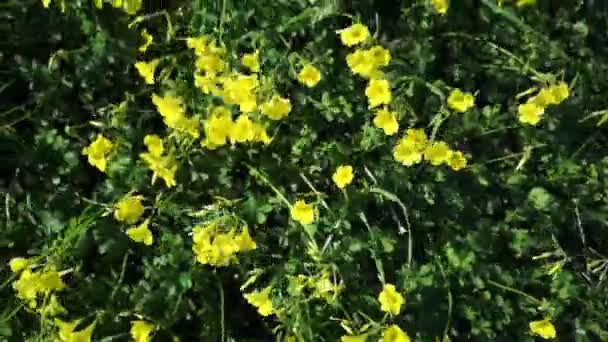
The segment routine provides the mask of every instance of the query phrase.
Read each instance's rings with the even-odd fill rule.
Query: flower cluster
[[[24,258],[12,258],[9,263],[12,272],[18,274],[18,279],[13,282],[13,287],[16,291],[19,298],[27,302],[31,308],[40,308],[45,312],[52,316],[64,310],[53,293],[59,291],[63,290],[66,286],[61,277],[61,274],[52,267],[48,266],[42,269],[38,270],[33,269],[31,260]]]
[[[257,308],[259,314],[266,317],[274,313],[274,309],[273,307],[272,300],[270,297],[270,293],[273,287],[268,286],[262,290],[256,291],[251,292],[244,295],[244,297],[248,303]]]
[[[295,276],[288,276],[289,283],[288,288],[289,295],[298,296],[308,291],[311,298],[326,300],[327,303],[331,303],[335,301],[340,293],[344,290],[344,283],[331,276],[329,271],[325,270],[316,275],[310,276],[302,275],[302,274]]]
[[[227,232],[223,231],[218,223],[214,223],[206,226],[198,226],[193,229],[193,244],[192,249],[198,262],[204,265],[209,265],[218,267],[227,266],[238,261],[236,253],[250,251],[256,249],[256,244],[250,235],[247,227],[243,227],[238,235],[235,228],[231,229]]]
[[[174,158],[170,155],[165,154],[165,149],[163,141],[158,135],[146,135],[144,138],[144,144],[147,146],[148,152],[140,154],[140,158],[148,165],[149,169],[153,172],[152,183],[154,183],[157,178],[163,179],[167,187],[173,187],[176,183],[175,178],[175,174],[178,168],[178,166]]]
[[[423,129],[408,129],[405,135],[399,141],[393,150],[393,155],[396,160],[406,166],[411,166],[415,164],[420,163],[423,159],[429,161],[432,165],[437,166],[445,163],[451,168],[456,171],[463,169],[466,165],[467,161],[463,153],[459,151],[454,151],[450,149],[446,142],[440,141],[430,141]]]
[[[520,122],[532,125],[537,125],[541,120],[547,108],[552,105],[558,105],[569,97],[569,90],[568,85],[564,82],[561,82],[541,88],[533,97],[528,98],[527,102],[519,105],[518,108],[518,118]]]
[[[164,95],[166,96],[160,96],[156,94],[152,94],[152,101],[162,118],[166,126],[175,131],[189,136],[195,139],[199,137],[199,121],[197,116],[187,117],[182,98],[178,96]]]
[[[136,223],[142,216],[145,209],[141,201],[143,200],[143,196],[133,196],[129,195],[124,197],[115,205],[114,216],[117,221],[126,223],[131,225]],[[136,242],[144,244],[148,246],[152,245],[153,241],[153,235],[149,228],[150,216],[137,226],[133,226],[127,229],[126,233],[130,239]]]

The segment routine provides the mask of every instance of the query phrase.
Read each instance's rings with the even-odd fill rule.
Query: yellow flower
[[[272,314],[273,310],[272,301],[269,296],[272,288],[268,287],[261,291],[255,291],[251,293],[245,294],[244,297],[248,303],[256,307],[259,313],[263,316],[268,316]]]
[[[162,139],[157,135],[153,134],[151,135],[146,135],[144,138],[144,143],[147,147],[151,155],[157,157],[161,157],[164,152],[164,147]]]
[[[66,286],[59,273],[53,269],[36,272],[33,272],[28,269],[24,269],[20,274],[19,279],[14,282],[13,286],[17,293],[17,297],[30,302],[30,307],[36,307],[36,300],[39,294],[47,295],[53,291],[58,291],[63,290]]]
[[[475,105],[475,97],[470,93],[465,93],[458,89],[454,89],[450,94],[448,98],[448,106],[453,110],[457,112],[464,113]]]
[[[144,42],[139,48],[139,51],[142,52],[146,52],[148,48],[151,44],[153,41],[153,36],[149,34],[147,30],[144,28],[141,32],[141,37],[143,38]]]
[[[255,92],[259,85],[258,77],[256,74],[248,75],[237,74],[237,75],[226,79],[223,83],[223,89],[222,96],[225,103],[230,104],[238,104],[241,112],[246,113],[252,112],[256,109],[257,103]]]
[[[242,113],[235,121],[230,132],[230,137],[231,143],[239,142],[240,143],[248,142],[253,140],[255,136],[255,132],[253,123],[250,119],[248,115]]]
[[[523,123],[534,125],[538,124],[541,120],[544,113],[544,108],[539,106],[533,102],[528,102],[530,103],[520,104],[518,107],[519,121]]]
[[[351,183],[354,177],[353,170],[352,166],[348,165],[343,165],[338,167],[334,174],[333,173],[332,179],[337,186],[338,188],[342,189]]]
[[[395,113],[391,112],[388,109],[384,108],[377,111],[373,122],[376,127],[382,129],[386,135],[393,135],[398,132],[399,126]]]
[[[186,39],[186,41],[187,47],[194,50],[196,55],[198,56],[203,54],[208,51],[207,50],[208,38],[205,36],[202,36],[198,37],[190,37]]]
[[[131,325],[130,334],[132,338],[133,338],[135,342],[146,342],[150,341],[150,335],[154,330],[154,325],[146,321],[141,320],[131,321]]]
[[[144,79],[146,84],[154,84],[154,78],[155,70],[157,67],[160,61],[159,59],[155,59],[148,62],[137,62],[135,63],[135,67],[139,73]]]
[[[391,325],[384,330],[383,333],[381,342],[411,342],[410,338],[399,326],[395,325]]]
[[[368,334],[359,334],[361,335],[352,336],[348,336],[346,335],[341,337],[341,338],[340,342],[366,342]]]
[[[390,62],[391,58],[390,51],[379,45],[377,45],[369,49],[369,53],[372,58],[374,63],[378,66],[387,66]]]
[[[283,118],[288,115],[292,108],[291,105],[290,100],[281,97],[277,95],[273,95],[273,97],[268,101],[264,103],[260,106],[261,112],[273,120],[279,120]]]
[[[221,96],[221,90],[218,86],[218,80],[215,74],[205,73],[204,75],[196,74],[194,75],[195,85],[198,88],[205,94],[211,94],[215,96]]]
[[[445,162],[447,162],[451,152],[448,145],[445,142],[439,141],[433,143],[427,147],[424,151],[424,158],[429,161],[432,165],[437,166]]]
[[[250,235],[247,227],[244,227],[240,234],[235,237],[235,241],[237,245],[239,251],[248,251],[255,250],[257,246],[255,242]]]
[[[259,59],[259,51],[257,50],[253,53],[248,53],[243,55],[241,59],[241,61],[242,65],[249,69],[252,72],[259,72],[260,68]]]
[[[298,75],[298,80],[303,84],[311,88],[315,86],[320,81],[321,77],[320,71],[314,66],[310,64],[306,64],[302,69]]]
[[[314,220],[314,208],[312,204],[308,204],[303,200],[297,200],[291,209],[290,214],[293,219],[299,222],[304,225],[311,224]]]
[[[150,169],[153,173],[152,183],[154,183],[157,177],[159,177],[163,179],[168,187],[172,187],[176,184],[174,176],[177,170],[178,166],[174,159],[170,156],[157,156],[152,153],[157,153],[157,151],[151,151],[148,145],[149,153],[141,153],[140,156],[146,163]]]
[[[163,118],[164,123],[171,128],[176,128],[180,120],[185,116],[185,112],[183,106],[183,100],[179,97],[167,96],[161,97],[155,94],[152,94],[152,101],[156,107],[159,113]]]
[[[437,12],[438,13],[442,15],[446,14],[448,9],[448,0],[432,0],[432,4],[435,9]]]
[[[99,169],[100,171],[105,172],[107,164],[107,158],[108,154],[112,151],[113,147],[113,143],[102,135],[98,134],[95,140],[87,147],[83,148],[82,153],[83,155],[87,155],[89,163]]]
[[[414,149],[421,152],[426,148],[428,142],[428,138],[423,129],[408,129],[404,138],[403,139],[405,143],[409,145]]]
[[[556,104],[558,104],[562,102],[569,97],[569,90],[568,85],[564,82],[560,82],[557,84],[549,87],[550,90],[556,102]]]
[[[409,144],[403,139],[393,148],[393,157],[402,164],[406,166],[411,166],[418,163],[422,161],[422,152],[414,147],[413,145]]]
[[[90,325],[83,329],[79,331],[73,331],[80,322],[80,320],[73,321],[68,323],[56,318],[55,321],[55,325],[59,328],[59,333],[58,333],[60,341],[65,342],[90,342],[93,331],[95,326],[95,322],[91,323]]]
[[[134,242],[143,243],[148,246],[152,245],[153,241],[153,236],[149,228],[150,217],[144,221],[144,222],[137,226],[129,228],[126,232],[130,239],[134,241]]]
[[[544,339],[552,339],[556,338],[556,330],[554,326],[550,321],[545,319],[545,320],[534,321],[529,323],[529,328],[532,333],[541,337]]]
[[[42,0],[42,3],[44,8],[48,8],[50,4],[51,0]]]
[[[9,266],[12,272],[14,273],[18,273],[28,267],[29,267],[30,263],[31,263],[29,259],[21,257],[15,257],[17,258],[12,258],[9,262]]]
[[[195,65],[197,70],[202,71],[206,73],[217,74],[221,73],[225,68],[225,63],[222,56],[218,54],[207,51],[207,52],[200,54],[195,61]]]
[[[454,171],[458,171],[462,169],[467,166],[467,161],[464,155],[461,151],[453,151],[448,158],[447,162],[448,166],[454,170]]]
[[[234,124],[231,117],[231,111],[226,107],[220,106],[212,108],[210,116],[204,123],[204,129],[206,137],[203,143],[205,147],[213,148],[224,145],[232,130]]]
[[[524,7],[524,6],[536,4],[536,0],[517,0],[516,5],[518,7]]]
[[[382,311],[389,313],[392,315],[397,315],[400,313],[401,307],[404,301],[403,297],[400,293],[396,291],[395,286],[391,284],[385,284],[381,292],[378,297],[378,301],[380,302]]]
[[[365,94],[368,98],[369,108],[373,108],[378,106],[382,104],[390,104],[392,97],[391,92],[390,85],[388,81],[383,79],[372,79],[369,83],[365,90]]]
[[[370,33],[368,28],[364,25],[359,23],[355,23],[349,27],[338,31],[342,42],[344,45],[350,47],[358,44],[363,42],[369,37]]]
[[[556,104],[558,103],[551,89],[552,88],[547,87],[546,88],[542,88],[538,93],[538,94],[528,100],[528,103],[533,103],[539,106],[540,107],[544,108],[550,105]]]
[[[370,50],[357,50],[347,55],[346,60],[349,67],[354,74],[357,74],[365,78],[379,78],[371,76],[379,76],[378,73],[376,61]]]
[[[272,139],[268,136],[268,134],[266,130],[266,126],[260,123],[255,122],[253,123],[254,129],[254,141],[261,142],[266,145],[270,143]]]
[[[141,202],[143,196],[139,195],[137,196],[125,196],[116,204],[114,212],[114,216],[118,221],[127,223],[128,224],[132,224],[136,222],[142,215],[144,211],[144,207]]]

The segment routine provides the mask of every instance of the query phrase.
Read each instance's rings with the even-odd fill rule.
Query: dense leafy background
[[[2,194],[0,264],[16,256],[42,255],[72,272],[65,278],[70,288],[60,295],[70,317],[98,317],[94,340],[110,336],[127,341],[130,313],[142,314],[160,327],[156,340],[219,341],[222,333],[236,341],[269,341],[286,332],[311,341],[336,341],[344,332],[337,319],[350,319],[357,328],[367,322],[361,312],[380,322],[382,316],[376,301],[382,279],[395,284],[406,294],[405,312],[394,320],[416,340],[533,341],[527,323],[550,313],[562,341],[596,341],[608,339],[608,291],[604,281],[608,270],[605,125],[598,125],[608,104],[603,90],[608,86],[607,21],[608,4],[601,1],[538,1],[537,5],[517,8],[509,1],[500,9],[493,0],[452,0],[447,14],[440,17],[426,1],[209,1],[173,1],[168,9],[145,2],[141,21],[107,5],[100,11],[87,1],[70,1],[63,14],[56,5],[44,10],[39,1],[8,1],[0,4],[0,47],[0,188]],[[210,151],[196,149],[183,160],[175,188],[167,190],[161,183],[151,186],[148,171],[138,159],[144,135],[166,130],[150,101],[150,93],[171,87],[189,100],[190,109],[202,112],[210,100],[193,87],[192,56],[184,52],[186,36],[220,33],[233,60],[259,46],[265,75],[271,76],[277,89],[291,98],[294,110],[286,120],[270,129],[275,138],[270,145],[247,145]],[[469,167],[459,173],[423,164],[409,169],[393,161],[391,151],[396,141],[373,127],[363,92],[365,81],[350,74],[344,60],[348,50],[341,45],[335,31],[353,23],[346,13],[366,24],[393,56],[387,71],[393,81],[394,103],[402,115],[400,127],[432,127],[450,86],[477,92],[475,109],[448,117],[438,129],[438,137],[469,154]],[[238,265],[218,269],[194,264],[189,233],[198,220],[192,214],[216,202],[223,197],[224,208],[248,222],[259,249],[242,256]],[[157,204],[158,212],[153,225],[156,240],[152,248],[132,243],[103,208],[133,189]],[[516,120],[516,95],[534,85],[533,77],[545,73],[570,82],[572,97],[548,112],[540,126],[524,126]],[[50,331],[41,330],[37,315],[26,310],[14,295],[9,268],[1,266],[0,340],[46,340]],[[287,276],[317,273],[329,269],[338,274],[346,286],[336,302],[298,300],[287,293]],[[283,314],[263,319],[243,298],[239,289],[252,269],[263,269],[260,284],[274,284],[275,305],[287,307]],[[309,235],[291,219],[270,183],[292,201],[302,196],[317,201],[319,220],[312,233],[324,252],[315,254],[309,246]],[[156,38],[147,55],[167,57],[162,84],[146,87],[133,68],[143,26]],[[107,175],[90,166],[80,152],[99,131],[117,140],[120,146]],[[294,78],[301,58],[314,62],[323,72],[323,81],[313,89],[302,88]],[[331,182],[331,173],[341,164],[353,164],[357,174],[345,197]],[[553,263],[562,263],[555,275],[547,274]],[[552,251],[549,258],[534,257]]]

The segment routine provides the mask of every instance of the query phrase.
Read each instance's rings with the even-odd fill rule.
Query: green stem
[[[528,299],[534,303],[539,305],[542,304],[542,301],[520,290],[515,289],[505,285],[503,285],[492,280],[486,280],[489,284],[509,292],[515,293],[520,295]]]

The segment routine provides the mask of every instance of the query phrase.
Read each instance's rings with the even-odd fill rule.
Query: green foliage
[[[34,0],[0,3],[1,31],[7,38],[0,53],[0,210],[0,300],[0,341],[48,341],[58,334],[54,323],[17,298],[13,284],[18,278],[7,265],[13,257],[31,257],[36,265],[53,265],[62,271],[66,288],[57,294],[67,311],[61,319],[95,322],[94,341],[128,340],[132,321],[143,319],[155,325],[154,341],[268,341],[272,340],[335,341],[350,333],[369,331],[371,341],[380,337],[385,326],[396,323],[416,341],[534,341],[528,323],[547,318],[555,325],[559,341],[608,340],[608,289],[604,280],[608,271],[608,245],[604,237],[608,220],[608,164],[605,128],[606,99],[602,92],[608,85],[604,3],[600,1],[537,1],[536,5],[518,7],[506,0],[501,8],[494,0],[452,0],[446,15],[437,14],[430,1],[321,0],[273,1],[174,1],[164,9],[146,0],[135,16],[107,3],[100,9],[91,0],[52,1],[48,10]],[[195,58],[185,39],[201,35],[213,36],[226,45],[226,61],[238,71],[242,54],[260,50],[262,92],[290,98],[292,110],[286,118],[268,125],[269,144],[252,143],[203,148],[198,140],[171,133],[150,100],[153,93],[183,96],[188,115],[207,123],[210,107],[222,101],[195,88]],[[365,95],[366,80],[351,73],[345,58],[351,50],[341,44],[337,31],[359,21],[368,26],[376,42],[391,51],[391,62],[384,70],[392,88],[391,109],[398,113],[399,135],[388,136],[375,126]],[[197,263],[193,240],[197,228],[228,217],[249,230],[257,249],[237,254],[238,261],[225,268]],[[393,148],[408,128],[419,128],[467,156],[468,166],[460,171],[423,162],[407,168],[393,158]],[[563,80],[571,86],[569,99],[548,109],[536,127],[518,121],[518,107],[528,89]],[[113,218],[114,206],[124,195],[142,194],[154,241],[151,247],[134,241],[125,233],[129,227]],[[146,152],[144,136],[157,133],[180,164],[171,188],[159,179],[152,185],[152,173],[139,155]],[[92,166],[81,152],[101,133],[115,144],[105,173]],[[396,318],[383,314],[377,299],[384,283],[392,283],[405,296],[405,304]],[[451,112],[446,102],[453,88],[475,93],[475,106],[464,113]],[[263,317],[243,295],[270,287],[274,314]],[[316,221],[304,226],[289,216],[292,204],[301,199],[314,204]],[[297,83],[298,73],[307,62],[321,70],[322,80],[312,89]],[[161,59],[154,85],[146,85],[133,63]],[[353,165],[354,182],[340,191],[331,180],[339,165]],[[144,27],[155,39],[145,53],[139,51]],[[327,280],[331,290],[324,292],[315,287]]]

